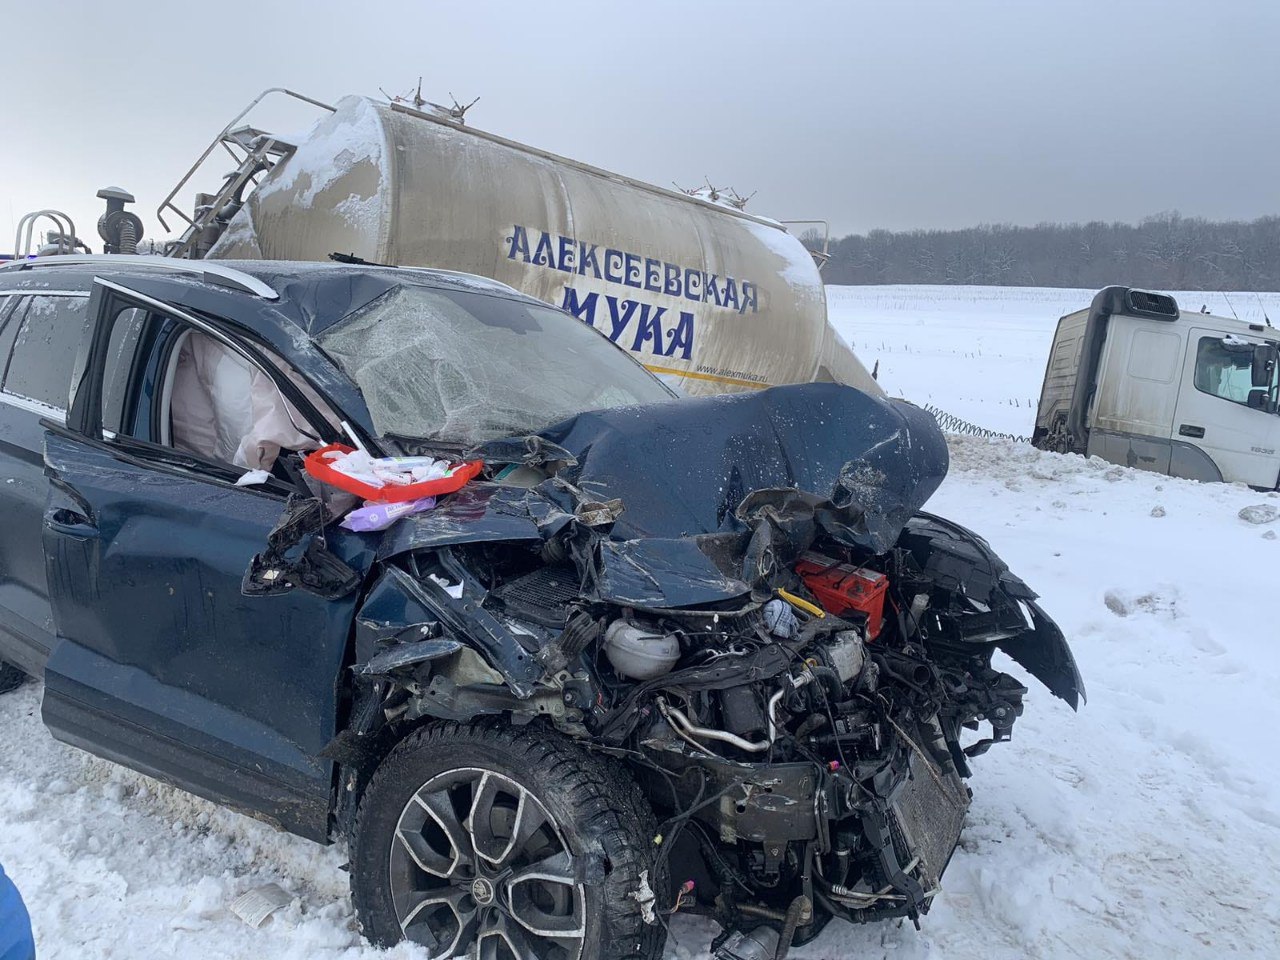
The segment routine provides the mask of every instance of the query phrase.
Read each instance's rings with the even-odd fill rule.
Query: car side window
[[[0,388],[7,394],[36,402],[66,412],[71,376],[79,345],[88,321],[88,296],[34,295],[29,298],[24,310]]]
[[[1247,405],[1252,388],[1252,368],[1253,344],[1245,341],[1234,341],[1228,338],[1214,337],[1202,337],[1198,343],[1194,376],[1194,384],[1197,390],[1242,405]]]
[[[221,479],[255,469],[272,472],[282,453],[312,451],[325,443],[321,438],[335,433],[340,420],[321,396],[280,356],[260,344],[251,347],[262,355],[264,368],[218,336],[195,327],[182,318],[122,299],[114,301],[112,313],[102,321],[110,330],[101,366],[100,416],[104,438],[163,447],[189,454],[206,463],[211,474]],[[328,425],[313,426],[275,384],[273,375],[284,376]]]

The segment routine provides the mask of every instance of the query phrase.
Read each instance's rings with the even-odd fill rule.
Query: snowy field
[[[928,508],[976,528],[1042,598],[1072,641],[1090,699],[1078,715],[1035,684],[1013,739],[975,761],[974,802],[962,842],[922,932],[896,923],[857,928],[835,925],[795,957],[990,960],[1022,958],[1268,958],[1280,955],[1280,784],[1275,737],[1280,718],[1280,629],[1275,611],[1280,521],[1256,526],[1237,517],[1245,505],[1280,505],[1278,496],[1162,478],[1004,442],[959,439],[952,444],[953,470]],[[31,684],[0,706],[0,859],[29,899],[42,959],[198,956],[203,960],[418,958],[423,953],[404,946],[384,954],[362,946],[353,926],[342,850],[321,848],[54,743],[38,723],[39,688]],[[892,393],[929,403],[996,430],[1027,434],[1053,324],[1060,314],[1087,304],[1092,291],[978,288],[871,287],[831,289],[832,317]],[[294,904],[256,931],[227,910],[236,895],[272,880],[296,896]],[[707,923],[677,923],[667,956],[695,960],[708,935]],[[1180,296],[1182,304],[1230,314],[1220,297]],[[1261,316],[1253,295],[1228,295],[1242,319]],[[1271,317],[1280,316],[1280,294],[1262,298]]]

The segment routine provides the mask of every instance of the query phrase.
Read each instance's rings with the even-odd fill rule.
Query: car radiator
[[[582,593],[576,572],[572,567],[549,566],[540,568],[495,587],[490,593],[510,614],[549,627],[562,628],[568,615],[570,603]]]
[[[915,873],[927,895],[936,892],[940,879],[958,842],[969,803],[969,791],[953,769],[944,771],[917,752],[913,751],[910,764],[910,776],[890,807],[890,827],[899,861],[903,866],[918,858],[919,865]]]

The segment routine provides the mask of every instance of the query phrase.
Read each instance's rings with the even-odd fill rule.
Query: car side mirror
[[[1275,344],[1256,344],[1253,349],[1251,376],[1251,383],[1254,388],[1268,388],[1272,385],[1277,359],[1277,348]]]

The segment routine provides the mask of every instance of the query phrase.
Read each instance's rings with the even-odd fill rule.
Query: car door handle
[[[1189,424],[1181,424],[1178,431],[1180,436],[1195,438],[1204,438],[1205,434],[1205,428],[1201,426]]]
[[[97,537],[99,532],[97,527],[86,515],[65,507],[52,509],[46,512],[44,520],[46,525],[51,531],[78,539],[89,539]]]

